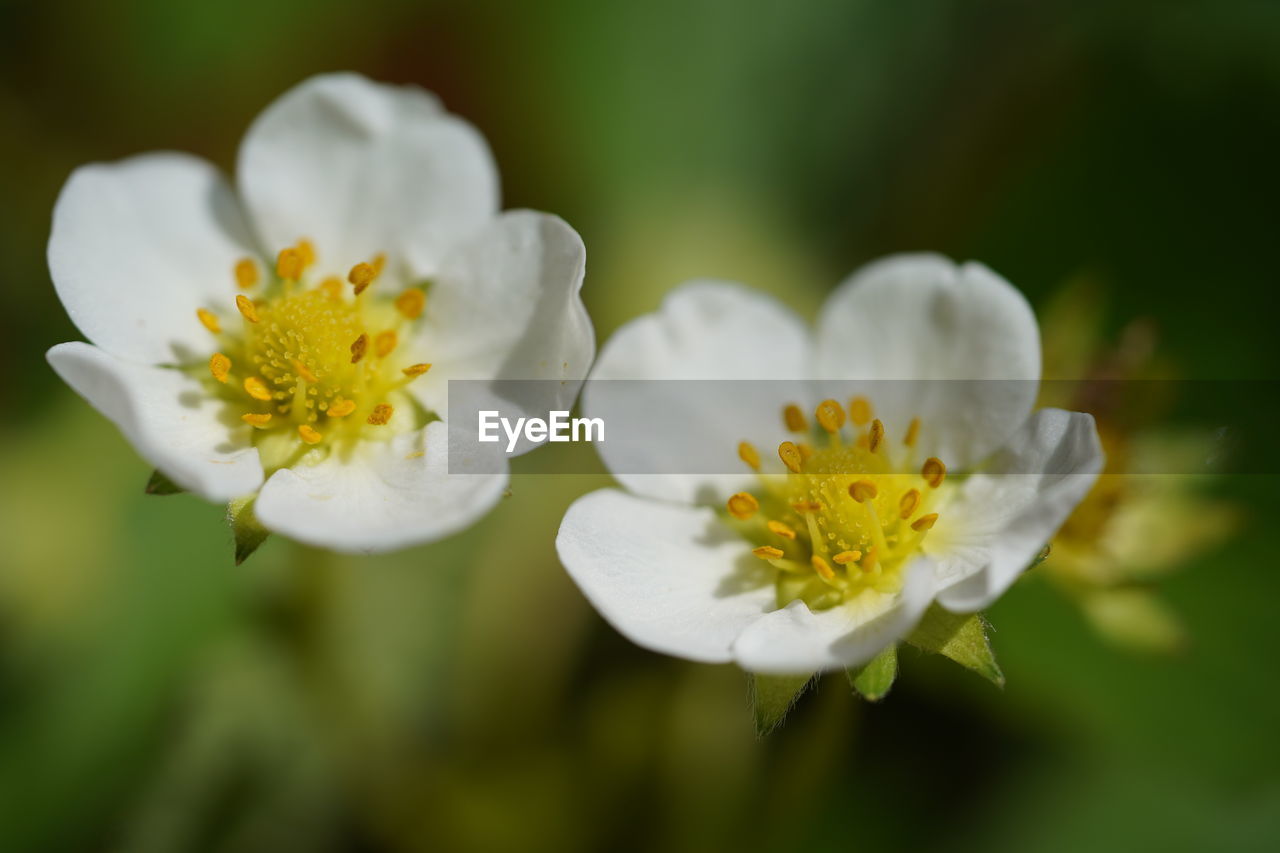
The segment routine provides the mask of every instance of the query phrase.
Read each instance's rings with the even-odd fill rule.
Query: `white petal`
[[[443,111],[434,97],[417,88],[380,85],[352,73],[313,76],[280,97],[254,121],[241,145],[237,182],[265,249],[272,254],[305,236],[315,243],[320,273],[343,274],[354,264],[385,252],[392,272],[405,279],[432,275],[447,249],[457,240],[487,222],[498,209],[498,174],[483,137],[468,123]]]
[[[775,605],[776,595],[770,569],[751,555],[746,542],[719,521],[710,509],[678,506],[637,497],[606,488],[578,499],[568,510],[562,522],[556,544],[562,563],[593,605],[612,626],[635,643],[652,650],[702,662],[728,662],[731,644],[745,627]]]
[[[468,386],[467,409],[498,409],[504,417],[546,416],[549,410],[570,410],[595,354],[594,330],[580,296],[585,267],[585,249],[579,235],[558,217],[529,211],[508,211],[450,253],[430,289],[422,333],[417,346],[422,359],[433,364],[432,370],[409,387],[426,407],[445,417],[448,413],[448,380],[504,380],[492,389]],[[549,380],[527,384],[505,380]]]
[[[921,417],[920,451],[937,456],[957,470],[969,467],[1003,444],[1030,412],[1037,394],[1041,363],[1038,327],[1030,307],[1019,291],[986,267],[972,262],[959,266],[937,255],[898,255],[873,263],[856,273],[831,295],[820,316],[817,357],[822,378],[870,380],[863,390],[893,434],[905,429],[912,417]],[[948,380],[929,382],[886,382],[882,380]]]
[[[1104,457],[1092,416],[1055,409],[1042,409],[1033,414],[1007,445],[996,454],[985,472],[969,477],[930,535],[953,540],[957,550],[969,552],[961,561],[971,566],[976,562],[986,563],[976,572],[942,572],[938,601],[955,612],[970,612],[986,608],[1007,589],[1046,544],[1089,491],[1103,467]],[[986,560],[976,561],[974,555],[982,554]]]
[[[65,184],[55,207],[47,256],[54,285],[70,317],[83,334],[109,354],[150,364],[182,362],[198,353],[207,358],[211,337],[196,318],[197,307],[232,309],[236,288],[233,270],[237,259],[254,253],[246,222],[227,184],[214,167],[198,158],[174,153],[154,153],[111,164],[96,164],[78,168]]]
[[[934,564],[928,558],[918,557],[907,566],[903,589],[895,597],[868,592],[861,598],[814,613],[801,601],[796,601],[755,621],[743,631],[733,646],[733,658],[746,670],[766,674],[804,674],[859,665],[867,662],[887,646],[904,638],[918,622],[931,600],[934,589]]]
[[[733,283],[697,280],[683,285],[668,295],[658,312],[640,317],[619,329],[604,347],[584,391],[583,410],[587,416],[604,418],[606,424],[645,424],[646,432],[638,441],[606,441],[598,446],[606,466],[631,492],[688,503],[701,499],[723,500],[750,479],[736,452],[740,441],[751,441],[766,455],[785,437],[780,411],[787,402],[803,403],[812,369],[809,330],[791,311],[771,297]],[[685,383],[681,380],[761,380],[753,383]],[[714,472],[705,474],[647,474],[642,472],[675,470]],[[651,380],[644,385],[613,385],[608,380]]]
[[[441,539],[474,523],[494,506],[506,488],[507,475],[449,475],[445,423],[436,420],[424,429],[399,435],[386,443],[363,442],[356,447],[354,456],[345,460],[336,452],[320,463],[279,470],[263,486],[254,507],[259,520],[268,529],[302,542],[343,552],[381,552]]]
[[[182,372],[124,361],[87,344],[76,342],[56,345],[46,355],[56,373],[103,415],[113,421],[142,457],[180,486],[207,499],[220,502],[253,493],[264,477],[257,450],[249,444],[249,427],[238,421],[227,422],[223,404],[209,396],[198,380]]]

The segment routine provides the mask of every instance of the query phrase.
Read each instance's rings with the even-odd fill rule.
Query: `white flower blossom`
[[[749,385],[755,398],[660,414],[679,431],[646,450],[624,443],[601,445],[603,460],[627,491],[605,488],[582,497],[567,511],[556,542],[563,564],[594,606],[625,636],[650,649],[697,661],[736,662],[749,672],[797,675],[862,664],[909,633],[933,601],[954,612],[974,612],[991,604],[1029,564],[1093,484],[1103,461],[1092,417],[1053,408],[1032,412],[1040,374],[1040,338],[1031,308],[1013,287],[981,264],[956,264],[934,255],[903,255],[873,263],[837,288],[822,311],[815,337],[786,307],[763,295],[729,283],[693,282],[673,291],[659,312],[628,323],[605,345],[583,398],[586,415],[599,414],[611,379],[794,380]],[[720,446],[743,475],[645,474],[644,452],[661,453],[677,444],[703,450]],[[761,391],[760,387],[787,389],[792,406]]]
[[[351,73],[314,76],[285,94],[256,118],[240,146],[235,192],[211,164],[180,153],[153,153],[75,170],[57,201],[49,247],[51,278],[72,320],[90,342],[55,345],[47,358],[63,379],[120,428],[141,456],[178,485],[213,502],[256,496],[252,509],[264,527],[304,542],[344,551],[378,551],[434,540],[475,522],[502,496],[507,476],[449,476],[446,441],[448,379],[582,379],[594,355],[593,329],[579,297],[586,253],[578,234],[555,216],[527,211],[499,212],[498,175],[481,134],[420,89],[376,84]],[[554,399],[524,402],[567,409],[580,382],[564,381]]]

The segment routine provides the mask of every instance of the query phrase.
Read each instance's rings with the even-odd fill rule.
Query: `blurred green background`
[[[1174,657],[1134,655],[1101,641],[1071,603],[1035,577],[1017,585],[990,613],[1008,686],[1001,691],[943,660],[906,652],[902,679],[882,706],[860,704],[841,678],[826,678],[772,737],[756,740],[739,670],[683,663],[634,649],[593,613],[557,563],[552,540],[565,506],[607,478],[552,476],[559,447],[523,459],[509,499],[473,530],[433,546],[375,558],[335,557],[274,540],[237,568],[221,510],[191,497],[144,497],[148,469],[109,425],[56,379],[42,357],[49,345],[79,337],[55,298],[43,259],[51,208],[74,166],[160,148],[191,150],[230,170],[239,136],[261,107],[308,74],[341,68],[430,88],[487,134],[503,174],[505,206],[554,210],[579,229],[589,247],[586,299],[601,340],[685,278],[714,275],[769,289],[810,317],[826,292],[858,264],[893,250],[929,249],[989,263],[1043,308],[1064,283],[1086,277],[1105,293],[1110,309],[1093,332],[1107,339],[1137,316],[1158,328],[1160,355],[1190,379],[1276,378],[1274,239],[1280,227],[1280,4],[1243,2],[671,2],[248,2],[0,2],[0,276],[0,849],[9,850],[1042,850],[1273,850],[1280,847],[1280,684],[1277,679],[1276,477],[1233,475],[1211,486],[1247,518],[1233,539],[1194,558],[1162,586],[1192,640]]]

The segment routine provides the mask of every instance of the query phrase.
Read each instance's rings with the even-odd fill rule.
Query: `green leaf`
[[[170,495],[184,493],[186,490],[174,483],[157,468],[152,473],[146,485],[144,490],[146,494],[155,495]]]
[[[898,670],[897,644],[893,642],[868,663],[860,667],[851,668],[846,671],[850,681],[855,690],[868,701],[877,702],[886,696],[895,681]]]
[[[980,614],[953,614],[934,603],[928,610],[918,627],[908,636],[907,641],[927,652],[941,654],[983,676],[998,686],[1004,686],[1005,679],[996,661],[987,637],[987,624]]]
[[[751,674],[751,699],[754,715],[757,735],[763,737],[778,726],[812,680],[813,675],[785,676],[774,676]]]
[[[259,522],[253,510],[253,506],[256,495],[231,501],[228,505],[227,518],[235,538],[235,563],[240,566],[265,540],[269,533]]]

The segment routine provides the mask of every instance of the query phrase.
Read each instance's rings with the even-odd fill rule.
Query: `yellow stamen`
[[[872,421],[870,430],[868,448],[871,453],[875,453],[883,442],[884,436],[884,428],[883,424],[878,418]]]
[[[931,529],[938,519],[938,513],[930,513],[919,518],[911,524],[912,529],[916,531],[923,531]]]
[[[358,363],[364,356],[366,352],[368,344],[368,337],[366,333],[362,333],[350,346],[352,364]]]
[[[375,273],[375,277],[381,275],[386,263],[386,254],[379,252],[372,260],[372,265]]]
[[[303,256],[296,248],[287,248],[280,251],[277,259],[276,270],[278,276],[282,279],[288,281],[295,281],[300,277],[303,267]]]
[[[204,327],[212,333],[217,334],[221,331],[219,320],[213,313],[203,308],[197,308],[196,312],[199,320]]]
[[[868,572],[872,571],[876,568],[879,557],[876,547],[872,547],[867,552],[860,565],[862,570]]]
[[[840,565],[845,565],[858,561],[862,556],[862,552],[857,550],[847,550],[836,554],[831,558],[834,562]]]
[[[918,417],[914,417],[911,421],[903,441],[904,445],[908,447],[914,447],[918,438],[920,426],[920,421]]]
[[[403,374],[408,377],[413,378],[425,374],[431,367],[432,363],[418,363],[403,369]]]
[[[265,428],[272,419],[272,414],[268,413],[245,413],[240,418],[245,422],[256,428]]]
[[[766,525],[769,530],[773,533],[784,538],[794,540],[797,536],[796,532],[789,526],[781,522],[774,520],[769,520]]]
[[[337,277],[329,277],[320,282],[319,289],[323,290],[330,299],[336,301],[341,298],[342,290],[342,281]]]
[[[905,519],[909,518],[916,510],[919,506],[921,499],[921,493],[916,489],[909,489],[901,498],[899,502],[900,518]]]
[[[259,323],[259,317],[256,306],[252,300],[241,293],[236,296],[236,307],[246,320],[252,323]]]
[[[749,493],[741,492],[730,497],[727,503],[727,508],[731,515],[740,520],[748,520],[753,517],[760,507],[756,498]]]
[[[935,457],[930,457],[924,463],[921,471],[921,475],[931,488],[937,489],[941,485],[945,478],[946,474],[946,466],[941,460]]]
[[[811,556],[811,564],[816,572],[825,580],[830,581],[835,579],[835,575],[834,571],[826,561],[825,559],[816,554]]]
[[[310,445],[314,445],[320,442],[323,438],[322,434],[306,423],[298,426],[297,431],[302,441]]]
[[[348,280],[354,287],[354,292],[358,295],[364,291],[374,280],[377,274],[373,266],[369,263],[361,262],[352,267],[348,276]]]
[[[255,399],[262,401],[270,401],[272,398],[272,394],[268,387],[262,379],[256,376],[251,376],[244,380],[243,387],[248,394]]]
[[[795,502],[790,504],[791,508],[797,512],[802,514],[814,512],[819,512],[822,508],[822,504],[815,502]]]
[[[780,549],[770,546],[761,546],[753,549],[752,553],[759,558],[766,560],[778,559],[784,556],[784,552]]]
[[[366,421],[369,425],[385,425],[390,419],[393,413],[393,407],[388,404],[382,403],[376,405]]]
[[[815,418],[823,429],[831,434],[836,432],[845,424],[845,413],[841,406],[834,400],[828,399],[819,404],[815,412]]]
[[[850,417],[853,423],[858,426],[862,426],[867,424],[871,420],[873,412],[871,405],[866,398],[860,396],[850,399],[849,409]]]
[[[425,306],[425,293],[419,288],[408,288],[395,298],[395,307],[404,317],[411,320],[421,316]]]
[[[876,486],[873,482],[866,480],[854,482],[848,489],[850,495],[856,502],[861,503],[874,499],[878,495],[878,490]]]
[[[795,473],[799,473],[803,462],[803,458],[799,449],[795,444],[789,441],[786,441],[781,443],[778,449],[778,453],[781,460],[788,469]]]
[[[741,460],[754,470],[759,470],[761,462],[759,454],[755,447],[749,443],[744,441],[739,443],[738,450],[738,454]]]
[[[228,357],[221,353],[214,353],[210,359],[209,366],[210,372],[217,381],[221,383],[226,383],[232,363]]]
[[[298,360],[294,360],[292,364],[295,371],[301,378],[310,383],[315,384],[319,381],[315,374],[304,364]]]
[[[315,247],[309,239],[303,238],[297,242],[296,247],[301,263],[302,270],[309,267],[315,263],[316,257]]]
[[[807,461],[814,455],[815,451],[811,444],[803,442],[797,445],[799,451],[802,459],[802,461]]]
[[[355,410],[356,406],[354,401],[347,399],[341,399],[330,404],[327,410],[328,416],[337,418],[344,417],[350,414]]]
[[[798,406],[794,404],[789,404],[784,409],[783,415],[786,427],[789,431],[799,433],[807,431],[808,427],[807,422],[802,412]]]
[[[251,258],[243,258],[237,262],[234,268],[234,274],[239,288],[246,290],[251,288],[259,281],[259,273],[257,265]]]
[[[398,341],[396,332],[392,330],[386,330],[378,334],[375,339],[374,347],[377,357],[384,358],[394,350]]]

